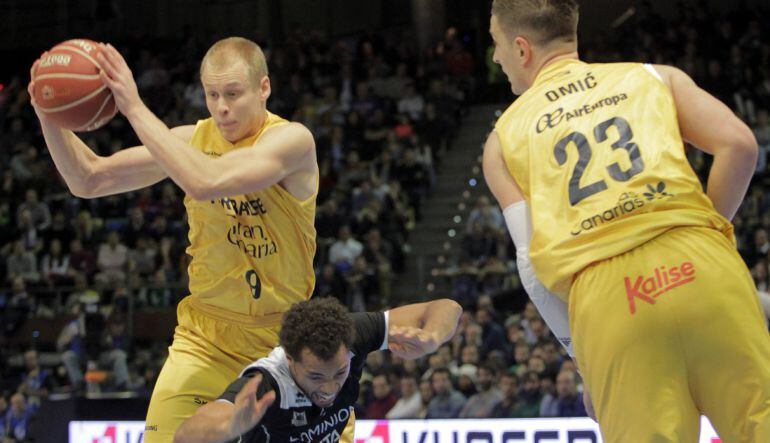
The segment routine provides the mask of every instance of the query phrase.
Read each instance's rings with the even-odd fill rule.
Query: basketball
[[[52,121],[63,128],[75,131],[92,131],[106,124],[118,111],[111,92],[102,81],[99,75],[100,67],[97,56],[100,50],[99,44],[93,41],[84,39],[73,39],[58,44],[42,56],[34,74],[35,85],[33,93],[39,109]]]

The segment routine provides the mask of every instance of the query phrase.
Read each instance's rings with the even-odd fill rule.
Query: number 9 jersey
[[[566,298],[574,275],[588,265],[626,252],[674,227],[695,226],[714,228],[734,241],[731,223],[716,212],[686,158],[673,97],[652,66],[632,63],[589,64],[576,60],[561,60],[545,67],[539,74],[532,86],[505,111],[495,125],[508,171],[521,188],[530,205],[534,230],[530,251],[531,260],[538,277],[548,289]]]
[[[312,263],[316,249],[314,221],[315,217],[316,194],[301,202],[278,183],[259,191],[220,199],[199,201],[186,196],[185,203],[188,214],[190,247],[186,251],[192,258],[188,271],[191,296],[189,302],[212,315],[218,315],[248,323],[256,317],[274,316],[278,318],[294,304],[310,298],[315,281]],[[268,112],[266,122],[257,134],[233,144],[223,138],[212,118],[198,122],[190,144],[215,158],[235,149],[260,149],[258,141],[265,131],[288,122],[279,116]]]

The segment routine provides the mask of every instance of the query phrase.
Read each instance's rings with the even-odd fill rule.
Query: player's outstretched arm
[[[459,304],[449,299],[440,299],[429,302],[406,305],[390,310],[388,320],[388,346],[390,351],[402,358],[409,359],[414,359],[436,351],[441,345],[451,339],[455,332],[462,310]]]
[[[243,387],[237,395],[234,403],[221,401],[211,402],[199,408],[193,416],[189,418],[180,426],[175,434],[174,443],[214,443],[227,442],[247,433],[258,424],[271,404],[275,399],[275,394],[272,390],[257,400],[257,390],[262,378],[261,374],[257,374],[247,383]]]
[[[756,167],[758,152],[758,144],[751,130],[725,105],[707,92],[697,86],[693,80],[684,72],[671,66],[655,65],[654,67],[669,87],[675,100],[681,134],[684,139],[705,152],[712,154],[714,158],[707,184],[707,193],[717,211],[729,220],[733,218],[742,202]]]
[[[261,137],[255,149],[241,149],[232,151],[216,159],[211,158],[199,151],[190,148],[189,144],[175,137],[164,123],[147,108],[139,96],[133,75],[122,56],[110,45],[105,45],[97,56],[103,69],[101,78],[114,95],[118,108],[127,118],[138,136],[161,167],[189,196],[197,200],[207,200],[259,191],[282,181],[291,175],[303,172],[315,175],[317,171],[314,140],[309,130],[299,123],[291,123],[270,129]]]
[[[69,189],[75,196],[83,198],[92,198],[121,193],[149,186],[165,178],[166,174],[157,164],[145,147],[139,146],[122,150],[108,157],[98,156],[71,131],[63,129],[48,120],[44,114],[38,111],[34,98],[34,72],[38,63],[36,60],[31,69],[31,80],[28,87],[32,105],[38,117],[47,146],[57,169],[64,179]],[[183,126],[173,130],[174,136],[190,139],[194,126]]]

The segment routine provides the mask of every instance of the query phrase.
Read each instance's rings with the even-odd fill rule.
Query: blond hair
[[[241,60],[246,65],[250,79],[255,86],[258,85],[261,79],[268,74],[266,59],[259,45],[252,41],[241,37],[230,37],[218,41],[209,48],[201,63],[200,70],[202,76],[205,65],[215,69],[225,69]]]
[[[496,16],[502,30],[508,35],[523,34],[532,39],[535,44],[544,46],[554,42],[577,42],[578,6],[576,0],[493,0],[492,7],[492,15]]]

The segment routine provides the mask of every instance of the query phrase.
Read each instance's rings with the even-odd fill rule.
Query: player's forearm
[[[142,106],[127,116],[138,137],[147,148],[156,161],[171,179],[193,198],[199,199],[209,180],[216,175],[216,162],[201,152],[192,148],[184,141],[172,133],[170,129],[145,106]]]
[[[742,202],[752,178],[756,167],[758,148],[755,140],[747,140],[743,145],[730,149],[721,150],[715,154],[714,159],[708,179],[707,193],[717,211],[730,221],[737,212]]]
[[[432,334],[437,338],[439,345],[444,343],[450,339],[454,335],[462,310],[461,306],[457,303],[451,300],[445,299],[430,301],[426,307],[424,322],[422,329]]]
[[[230,441],[237,437],[230,432],[229,424],[232,419],[232,411],[214,409],[200,410],[209,405],[207,405],[198,410],[194,416],[186,420],[177,430],[174,437],[174,443],[222,443]]]
[[[89,185],[89,180],[93,173],[95,160],[99,157],[71,131],[60,128],[52,124],[41,121],[42,131],[49,151],[57,169],[64,179],[71,192],[78,197],[88,197]]]

